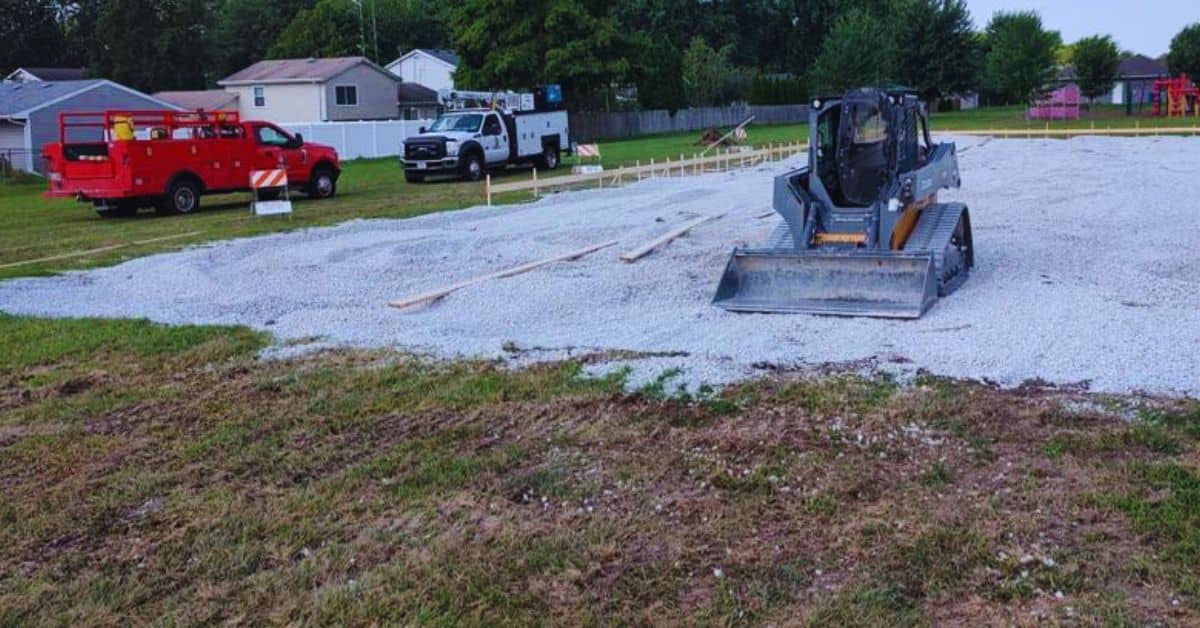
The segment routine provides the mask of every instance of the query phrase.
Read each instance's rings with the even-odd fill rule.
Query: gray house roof
[[[453,51],[445,49],[418,49],[421,51],[437,58],[449,64],[457,67],[459,64],[459,58]]]
[[[395,80],[396,77],[364,57],[350,57],[293,59],[268,60],[260,61],[217,82],[222,86],[281,83],[324,83],[361,64],[365,64]]]
[[[1118,75],[1122,77],[1134,78],[1141,77],[1165,77],[1170,76],[1169,69],[1159,61],[1146,56],[1138,54],[1127,58],[1121,61],[1118,71]]]
[[[77,81],[45,81],[25,83],[0,83],[0,117],[15,119],[26,119],[30,113],[65,99],[91,90],[104,84],[145,98],[157,102],[163,106],[174,109],[178,107],[114,82],[103,79],[92,79]]]
[[[440,104],[438,93],[433,90],[419,84],[411,82],[403,82],[398,85],[398,100],[401,105],[436,105]]]
[[[167,91],[154,93],[154,97],[165,102],[190,110],[221,111],[225,110],[236,111],[238,107],[238,93],[222,90],[204,90],[202,91]]]

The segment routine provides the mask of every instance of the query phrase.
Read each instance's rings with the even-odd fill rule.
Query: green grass
[[[578,362],[550,364],[514,371],[486,362],[436,362],[388,351],[327,353],[283,362],[255,358],[269,337],[234,327],[168,327],[140,321],[61,320],[0,316],[0,411],[0,625],[185,623],[518,624],[765,624],[854,625],[991,624],[1044,607],[1046,591],[1064,591],[1080,616],[1145,625],[1166,618],[1184,625],[1200,620],[1193,566],[1200,556],[1195,402],[1151,403],[1140,422],[1045,422],[1047,399],[943,379],[908,388],[887,379],[843,377],[749,383],[700,395],[677,394],[668,384],[625,395],[623,377],[588,378]],[[1125,437],[1134,428],[1159,430],[1174,446],[1157,447],[1162,438]],[[1050,464],[1046,443],[1054,437],[1064,443]],[[977,442],[990,443],[986,460],[971,452]],[[1038,562],[1017,561],[1025,551],[1038,551]],[[1034,475],[1038,486],[1022,489],[1021,479]]]

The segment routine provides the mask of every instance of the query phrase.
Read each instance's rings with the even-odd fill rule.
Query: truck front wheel
[[[161,199],[155,208],[160,215],[188,214],[196,212],[200,207],[200,189],[196,182],[188,178],[182,178],[173,182],[168,189],[166,196]]]
[[[337,178],[334,172],[329,167],[318,167],[312,173],[308,187],[308,194],[310,198],[319,199],[327,199],[332,197],[336,194]]]
[[[471,153],[463,159],[462,170],[462,177],[467,180],[472,181],[478,181],[482,179],[485,173],[485,168],[483,159],[481,154],[477,153]]]

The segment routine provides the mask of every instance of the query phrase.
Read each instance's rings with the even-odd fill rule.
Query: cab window
[[[291,144],[291,138],[279,130],[269,126],[259,126],[255,131],[257,142],[262,145],[283,147]]]
[[[484,135],[501,135],[501,124],[499,118],[493,115],[485,120],[482,131]]]

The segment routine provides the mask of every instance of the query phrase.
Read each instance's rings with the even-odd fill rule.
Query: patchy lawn
[[[624,395],[620,376],[586,380],[575,362],[511,372],[482,362],[434,363],[386,352],[324,354],[286,362],[261,362],[253,356],[269,339],[239,328],[170,328],[137,321],[50,321],[0,316],[0,439],[0,625],[167,623],[788,623],[799,620],[815,625],[1079,623],[1121,625],[1200,623],[1200,455],[1200,406],[1196,402],[1108,397],[1036,386],[1003,392],[980,384],[924,379],[910,386],[843,375],[773,379],[689,398],[672,393],[668,375],[639,394]]]

